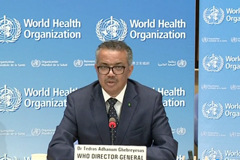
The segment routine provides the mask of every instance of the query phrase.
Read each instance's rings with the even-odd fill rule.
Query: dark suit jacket
[[[122,106],[120,119],[117,131],[117,136],[115,141],[115,145],[128,145],[147,146],[147,160],[176,160],[178,143],[173,138],[172,134],[164,108],[162,104],[162,98],[161,94],[148,87],[142,85],[135,81],[129,79],[127,85]],[[111,138],[108,125],[109,121],[103,96],[100,84],[97,81],[70,94],[67,98],[67,107],[64,113],[64,116],[59,126],[57,126],[56,131],[49,145],[48,152],[48,160],[74,160],[74,152],[73,141],[78,140],[79,144],[88,144],[111,145]]]

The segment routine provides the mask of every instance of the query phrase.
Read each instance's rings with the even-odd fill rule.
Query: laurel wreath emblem
[[[97,23],[96,28],[96,33],[99,38],[99,40],[104,41],[105,41],[105,38],[101,35],[100,30],[100,29],[103,19],[102,19]]]
[[[203,13],[203,17],[204,21],[208,24],[214,24],[218,25],[218,24],[222,23],[223,20],[225,15],[223,10],[220,8],[220,10],[222,14],[221,18],[217,21],[215,22],[209,22],[209,21],[206,16],[207,12],[209,9],[210,8],[206,8]]]
[[[216,70],[210,69],[209,70],[209,65],[208,67],[205,63],[208,58],[209,60],[209,56],[205,56],[203,59],[202,64],[203,62],[203,66],[206,71],[213,72],[218,72],[223,68],[224,62],[222,57],[220,56],[218,56],[219,58],[220,63],[217,69]]]
[[[4,43],[4,42],[8,43],[11,42],[15,42],[19,37],[21,33],[21,26],[19,22],[20,21],[17,21],[14,17],[13,19],[15,23],[17,28],[17,32],[16,33],[12,38],[13,39],[7,40],[0,40],[0,43]]]
[[[208,158],[211,154],[213,157],[213,155],[217,157],[218,157],[219,160],[223,160],[223,158],[222,154],[220,150],[216,150],[213,148],[210,149],[212,150],[207,150],[207,149],[203,151],[202,156],[203,159],[205,159],[206,155]]]
[[[0,112],[4,113],[5,112],[13,112],[17,110],[17,108],[18,110],[20,106],[22,101],[22,97],[20,92],[15,88],[14,89],[16,93],[17,97],[17,98],[16,102],[13,104],[11,109],[5,109],[7,110],[1,109],[0,108]]]
[[[101,35],[100,30],[103,19],[102,19],[97,23],[96,28],[96,33],[99,39],[99,40],[104,41],[106,40],[102,34]],[[120,20],[123,26],[123,31],[121,36],[120,36],[118,40],[121,41],[123,41],[127,34],[127,25],[121,18]]]
[[[125,22],[121,19],[120,20],[122,23],[124,29],[123,32],[122,36],[117,40],[121,41],[124,40],[125,36],[126,38],[127,32],[127,26]]]
[[[208,103],[205,103],[203,106],[202,111],[204,116],[209,119],[219,119],[223,114],[223,107],[219,102],[218,106],[219,112],[216,117],[208,117],[210,116],[206,113],[206,109],[208,105]]]

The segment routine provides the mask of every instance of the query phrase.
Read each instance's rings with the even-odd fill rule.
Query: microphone
[[[116,119],[113,117],[112,116],[109,120],[109,126],[111,129],[111,135],[112,145],[114,145],[114,130],[112,129],[116,128],[117,124],[116,123]]]
[[[117,124],[116,126],[116,119],[113,117],[112,116],[109,120],[109,127],[112,129],[116,128]]]
[[[193,160],[193,154],[191,150],[188,151],[189,159],[189,160]]]

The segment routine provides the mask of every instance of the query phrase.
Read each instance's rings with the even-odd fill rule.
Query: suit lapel
[[[137,107],[137,103],[138,103],[136,99],[134,99],[137,95],[137,93],[135,89],[135,86],[129,81],[128,80],[127,88],[125,93],[123,102],[121,110],[121,115],[117,132],[116,144],[121,144],[124,138],[130,124],[135,111]]]
[[[110,138],[110,134],[108,124],[108,118],[106,110],[106,107],[102,92],[101,87],[99,84],[97,84],[94,89],[92,93],[93,100],[91,104],[90,102],[90,106],[93,116],[94,119],[103,144],[109,144],[111,143]]]

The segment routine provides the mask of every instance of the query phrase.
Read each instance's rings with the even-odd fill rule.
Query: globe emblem
[[[213,72],[219,72],[223,67],[224,62],[222,57],[220,56],[218,56],[214,54],[206,56],[203,59],[203,66],[206,71]]]
[[[201,136],[207,136],[209,134],[207,132],[203,131],[202,133],[201,131]]]
[[[186,128],[184,128],[180,127],[182,128],[177,128],[177,134],[180,135],[185,135],[186,133]]]
[[[73,63],[75,67],[82,67],[83,65],[83,61],[79,59],[76,60],[75,59]]]
[[[19,107],[21,103],[22,99],[21,97],[21,93],[15,88],[14,89],[8,88],[6,85],[2,88],[0,88],[0,112],[12,112],[16,111]]]
[[[236,37],[232,37],[231,40],[232,43],[234,43],[238,42],[238,38]]]
[[[236,90],[237,88],[237,86],[235,85],[230,85],[230,89],[232,90]]]
[[[207,37],[203,37],[202,40],[202,42],[207,43],[208,42],[208,38]]]
[[[13,157],[13,158],[10,157],[6,154],[5,153],[3,157],[0,157],[0,160],[17,160],[17,157]]]
[[[40,67],[41,63],[41,61],[36,59],[34,60],[32,60],[31,63],[32,67]]]
[[[179,67],[181,68],[186,67],[187,63],[187,61],[185,60],[181,60],[183,59],[177,61],[178,68]]]
[[[96,33],[98,37],[101,41],[112,40],[117,40],[122,41],[126,37],[127,31],[127,26],[125,22],[122,19],[118,20],[114,18],[112,16],[108,19],[104,20],[102,19],[97,23],[96,28]]]
[[[35,128],[31,130],[31,134],[34,136],[39,136],[41,134],[41,130],[37,128]]]
[[[11,20],[13,19],[7,18],[4,14],[4,17],[2,18],[0,18],[0,43],[5,43],[14,42],[19,38],[21,31],[21,27],[19,21],[18,21],[15,19]]]
[[[209,103],[205,103],[202,108],[203,115],[207,118],[210,119],[218,119],[222,116],[223,112],[223,107],[219,102],[218,104],[213,102],[213,101]]]
[[[219,160],[223,160],[223,157],[221,152],[219,151],[221,150],[216,150],[213,148],[212,148],[208,150],[204,150],[202,154],[202,159],[207,159],[205,158],[206,156],[208,160],[214,160],[218,159]]]
[[[204,89],[208,89],[208,86],[205,84],[204,83],[201,87],[201,89],[206,90]]]
[[[237,133],[235,132],[231,132],[229,133],[230,137],[236,137],[237,135]]]
[[[211,8],[206,8],[204,11],[203,15],[204,21],[208,24],[218,24],[222,23],[222,22],[224,18],[224,12],[221,8],[219,9],[214,6]]]

